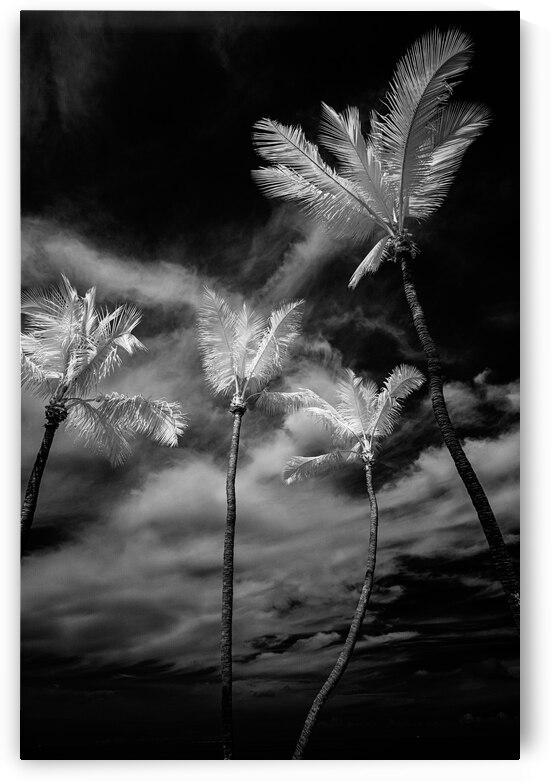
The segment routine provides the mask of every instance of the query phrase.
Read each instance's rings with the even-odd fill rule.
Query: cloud
[[[306,236],[298,241],[293,242],[283,255],[282,263],[266,283],[263,289],[263,293],[268,300],[274,302],[296,297],[313,275],[318,273],[332,259],[338,250],[339,246],[329,235],[326,229],[321,226],[307,223],[304,228]]]
[[[174,308],[186,305],[197,306],[201,297],[202,287],[206,279],[201,279],[191,262],[184,266],[158,258],[154,265],[143,262],[133,257],[121,256],[95,248],[70,229],[46,220],[25,218],[22,227],[22,286],[43,286],[58,280],[60,273],[65,273],[78,288],[97,286],[99,299],[111,298],[135,300],[141,306]]]
[[[24,647],[45,653],[78,654],[96,663],[129,663],[154,658],[193,672],[217,666],[222,544],[225,513],[224,464],[204,454],[182,451],[173,463],[145,476],[105,511],[101,520],[80,529],[72,544],[34,555],[23,564]],[[237,677],[272,679],[318,676],[335,662],[335,644],[348,627],[356,603],[365,563],[368,501],[336,491],[330,481],[317,480],[289,489],[276,479],[282,462],[295,445],[290,431],[279,430],[249,446],[237,479],[238,515],[235,570],[235,648]],[[358,653],[361,658],[371,647],[408,641],[417,630],[401,628],[399,621],[384,633],[376,630],[378,615],[395,602],[407,604],[409,578],[405,556],[418,556],[427,561],[455,560],[486,554],[486,544],[471,506],[447,453],[434,448],[422,454],[408,472],[379,491],[380,537],[375,586]],[[518,521],[518,432],[514,431],[495,439],[467,442],[467,452],[478,471],[508,540],[514,540]],[[481,579],[450,574],[450,582],[481,600],[495,597],[498,587]],[[270,636],[299,637],[281,652],[254,652],[256,638]],[[377,582],[384,581],[379,601]]]

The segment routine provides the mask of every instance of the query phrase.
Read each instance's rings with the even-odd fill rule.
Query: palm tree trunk
[[[318,715],[332,691],[344,673],[347,667],[357,641],[366,611],[372,587],[376,560],[378,517],[378,507],[372,483],[371,465],[369,462],[366,466],[366,482],[370,505],[370,529],[366,571],[360,596],[350,628],[344,645],[333,669],[314,700],[306,719],[292,758],[294,760],[301,760],[305,749],[315,725]]]
[[[224,760],[231,760],[233,756],[232,682],[232,634],[234,545],[236,514],[235,481],[238,457],[239,442],[242,417],[246,407],[232,404],[231,411],[233,415],[233,428],[226,481],[227,513],[224,542],[223,565],[221,640],[221,666],[222,688],[221,713],[222,717],[222,736]]]
[[[21,539],[22,545],[27,536],[32,524],[37,503],[39,490],[42,477],[55,433],[59,425],[57,421],[48,421],[45,425],[45,430],[41,446],[39,450],[28,482],[22,507],[21,518]]]
[[[427,360],[431,397],[434,414],[446,445],[472,501],[487,539],[493,561],[508,602],[509,608],[518,630],[520,625],[520,605],[519,582],[500,530],[487,498],[473,468],[465,454],[450,419],[444,397],[442,371],[438,352],[427,326],[424,313],[417,296],[411,264],[411,255],[407,252],[401,252],[399,258],[401,262],[405,295],[410,308],[414,323]]]

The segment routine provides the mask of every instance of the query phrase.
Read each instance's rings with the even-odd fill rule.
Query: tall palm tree
[[[21,533],[24,540],[32,525],[41,481],[55,433],[62,422],[84,445],[107,457],[113,465],[122,464],[131,452],[130,444],[137,435],[144,435],[162,445],[175,447],[186,426],[186,418],[179,403],[147,399],[140,395],[131,397],[117,393],[101,394],[98,389],[98,384],[122,364],[121,351],[130,355],[146,348],[132,333],[142,318],[139,310],[132,304],[118,306],[112,312],[96,307],[96,291],[94,286],[81,297],[63,274],[61,284],[46,290],[28,290],[22,296],[22,312],[26,319],[27,329],[21,335],[22,388],[47,401],[45,408],[45,433],[28,482],[21,513]]]
[[[267,391],[267,386],[280,372],[299,331],[303,310],[303,300],[288,303],[273,311],[268,319],[245,303],[235,312],[222,297],[212,290],[205,288],[202,305],[198,315],[198,340],[206,380],[214,394],[230,397],[229,411],[234,417],[226,480],[227,514],[224,540],[221,631],[222,721],[222,738],[224,759],[233,759],[232,685],[232,632],[234,547],[236,516],[235,481],[239,449],[241,422],[247,408],[252,407],[272,413],[298,407],[311,399],[308,393],[280,393]]]
[[[438,352],[427,325],[414,283],[413,262],[418,253],[411,231],[412,222],[427,220],[444,201],[467,148],[490,122],[489,112],[480,104],[450,100],[452,89],[469,65],[472,55],[472,42],[459,30],[451,29],[446,32],[432,31],[415,42],[398,64],[385,99],[386,113],[372,112],[369,137],[363,137],[358,108],[349,108],[340,114],[323,103],[320,142],[330,153],[339,167],[335,170],[324,162],[317,147],[308,141],[299,127],[287,127],[267,118],[256,123],[253,139],[257,152],[273,165],[253,172],[254,179],[266,196],[294,201],[309,215],[326,223],[333,233],[362,244],[372,237],[376,241],[352,276],[349,286],[353,288],[366,273],[374,273],[386,259],[397,262],[401,267],[404,290],[415,327],[426,357],[433,410],[444,440],[478,515],[513,617],[518,628],[520,603],[518,578],[486,495],[460,443],[449,416],[443,392],[443,376]]]
[[[316,722],[319,713],[330,694],[346,670],[360,632],[372,588],[376,559],[378,519],[378,508],[372,481],[372,467],[381,441],[393,431],[402,410],[402,401],[424,383],[424,377],[416,368],[406,365],[400,365],[391,372],[380,391],[374,382],[363,379],[350,370],[346,370],[336,386],[336,394],[339,400],[335,407],[317,395],[304,409],[305,413],[324,423],[331,432],[335,449],[328,453],[312,457],[295,457],[286,466],[283,474],[285,482],[290,483],[332,471],[349,464],[361,463],[365,470],[367,492],[370,504],[370,524],[366,570],[360,596],[345,643],[331,672],[315,698],[305,721],[303,729],[294,752],[293,759],[301,759]]]

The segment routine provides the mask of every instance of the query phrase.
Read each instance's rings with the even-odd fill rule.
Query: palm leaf
[[[422,385],[426,378],[414,367],[403,364],[394,369],[385,381],[383,390],[379,395],[370,423],[369,434],[375,438],[381,438],[391,434],[399,418],[402,407],[400,402]]]
[[[341,115],[326,104],[322,102],[322,115],[320,141],[335,157],[340,164],[339,173],[347,179],[358,185],[368,205],[373,219],[388,232],[392,221],[393,197],[379,161],[376,156],[373,148],[362,135],[359,113],[357,107],[350,107]]]
[[[362,277],[367,273],[375,273],[385,259],[385,254],[389,238],[388,236],[385,236],[379,240],[356,269],[349,282],[349,288],[354,289],[357,285]]]
[[[237,391],[237,374],[235,360],[236,316],[227,303],[211,289],[205,287],[202,306],[198,314],[197,322],[198,344],[202,359],[203,368],[207,382],[215,393],[228,393],[234,385]]]
[[[49,400],[53,394],[57,383],[57,377],[50,372],[46,371],[21,350],[21,384],[24,389],[33,395],[45,400]]]
[[[478,103],[451,102],[440,112],[431,128],[427,141],[430,151],[424,176],[410,196],[409,203],[409,212],[412,217],[423,220],[440,207],[448,192],[463,158],[464,153],[473,141],[480,135],[490,122],[491,116],[488,109]]]
[[[305,389],[295,392],[279,392],[263,390],[256,398],[253,405],[260,410],[270,415],[283,414],[289,414],[319,403],[320,399],[314,392]]]
[[[355,375],[353,371],[349,369],[345,369],[336,386],[337,394],[339,401],[336,408],[342,417],[350,426],[358,437],[365,435],[368,426],[369,420],[368,412],[365,406],[364,399],[360,389],[362,384],[362,378]]]
[[[308,217],[321,224],[335,236],[339,238],[348,238],[360,242],[367,240],[373,232],[374,223],[366,210],[347,192],[328,192],[313,184],[287,166],[275,165],[270,168],[261,168],[252,172],[252,178],[266,197],[294,201]]]
[[[256,353],[247,365],[245,389],[249,386],[251,390],[256,390],[260,386],[264,385],[277,374],[288,355],[293,343],[298,336],[304,307],[304,301],[301,300],[285,304],[271,313],[268,325],[263,334]]]
[[[335,444],[342,444],[354,440],[361,441],[353,426],[330,404],[326,400],[319,398],[315,406],[309,406],[304,409],[304,413],[308,415],[324,425],[332,435],[332,439]]]
[[[243,302],[242,308],[236,313],[235,326],[234,354],[235,358],[236,374],[240,379],[244,379],[246,375],[246,368],[248,364],[253,358],[256,353],[264,331],[267,325],[265,317]]]
[[[337,450],[329,453],[311,457],[294,456],[285,466],[282,475],[285,483],[290,484],[334,471],[343,466],[347,463],[349,455]]]
[[[76,441],[79,441],[94,452],[107,458],[115,467],[125,462],[131,453],[130,441],[134,438],[132,433],[103,413],[103,411],[86,401],[82,400],[70,407],[66,423],[67,429],[72,433]]]
[[[113,312],[99,312],[99,317],[96,324],[88,338],[83,340],[75,356],[75,374],[72,388],[75,395],[85,395],[97,386],[99,382],[121,366],[122,360],[119,351],[123,350],[131,356],[135,351],[148,349],[131,332],[140,323],[142,316],[138,308],[131,304],[118,306]]]
[[[431,31],[415,42],[398,64],[385,100],[389,110],[384,116],[379,116],[373,126],[378,155],[385,161],[385,170],[398,189],[398,206],[399,230],[402,230],[407,213],[407,198],[409,193],[414,193],[426,174],[428,151],[424,144],[428,126],[449,96],[457,79],[468,67],[472,54],[471,40],[455,28],[443,33],[437,30]]]
[[[186,426],[186,417],[182,412],[179,403],[170,403],[163,400],[152,400],[139,396],[129,397],[121,394],[114,393],[98,397],[95,403],[84,400],[80,400],[68,406],[69,412],[66,423],[77,439],[95,452],[108,458],[114,466],[122,464],[131,453],[131,442],[139,435],[144,435],[162,445],[175,447],[178,443],[178,436],[182,434]]]
[[[116,426],[123,428],[132,436],[143,435],[162,445],[175,447],[178,443],[178,436],[182,435],[187,425],[187,417],[182,411],[179,403],[163,400],[152,400],[139,395],[131,397],[116,393],[111,393],[97,398],[100,400],[96,409]]]
[[[301,127],[286,126],[269,119],[262,119],[254,125],[253,144],[257,153],[273,164],[290,169],[319,191],[330,196],[328,206],[332,207],[331,200],[336,200],[340,205],[344,201],[349,204],[353,203],[356,210],[364,214],[367,222],[371,224],[378,219],[365,196],[356,184],[340,176],[322,160],[317,146],[306,140]],[[262,185],[262,179],[256,179]]]

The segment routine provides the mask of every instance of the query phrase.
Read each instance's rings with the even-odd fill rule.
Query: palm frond
[[[377,153],[385,162],[385,171],[398,188],[398,206],[399,230],[403,228],[404,221],[407,216],[407,198],[421,183],[426,173],[428,151],[425,144],[427,129],[434,116],[448,99],[457,79],[468,67],[472,54],[472,46],[469,37],[454,28],[443,33],[437,30],[431,31],[415,42],[398,64],[385,100],[389,110],[384,116],[378,116],[373,126],[373,134],[377,148]]]
[[[21,311],[27,318],[28,327],[40,329],[47,328],[60,322],[66,313],[68,302],[78,299],[78,294],[65,276],[61,274],[62,278],[61,284],[51,286],[47,289],[33,288],[23,291],[21,297]]]
[[[347,192],[328,192],[313,184],[287,166],[279,164],[269,168],[261,168],[252,172],[252,178],[265,196],[295,202],[308,217],[320,224],[336,238],[347,238],[361,243],[371,236],[375,224],[365,209],[358,204]]]
[[[264,385],[277,374],[280,369],[299,333],[303,313],[304,301],[300,300],[284,304],[271,313],[268,324],[262,336],[255,355],[249,361],[246,370],[246,387],[255,390]]]
[[[175,447],[178,443],[178,438],[187,426],[186,417],[178,403],[170,403],[164,400],[152,400],[139,396],[129,397],[121,394],[114,393],[98,397],[94,403],[82,399],[70,406],[66,424],[69,430],[73,432],[75,438],[97,453],[106,457],[115,466],[122,464],[131,453],[131,442],[139,435],[144,435],[161,445]]]
[[[50,372],[46,371],[21,350],[20,356],[21,360],[21,385],[23,389],[35,396],[44,400],[50,399],[54,392],[58,378]]]
[[[393,398],[400,399],[404,399],[413,392],[421,387],[425,381],[425,377],[416,367],[405,364],[401,364],[394,368],[384,382],[384,387]]]
[[[343,466],[347,463],[349,455],[337,450],[329,453],[311,457],[307,457],[295,456],[285,465],[282,476],[285,483],[290,484],[334,471]]]
[[[385,255],[389,239],[388,235],[378,241],[356,269],[349,282],[348,288],[354,289],[357,285],[362,277],[367,273],[375,273],[385,259]]]
[[[72,391],[76,395],[85,395],[97,387],[98,383],[120,367],[123,362],[119,351],[124,350],[129,356],[140,350],[146,350],[145,345],[132,334],[132,330],[140,323],[142,315],[139,309],[132,304],[126,304],[118,307],[112,312],[99,310],[93,329],[87,338],[82,340],[78,347],[74,352],[74,371]]]
[[[27,354],[39,365],[49,365],[53,370],[65,373],[69,365],[71,350],[78,338],[79,326],[81,321],[82,305],[77,293],[63,274],[62,283],[47,290],[32,289],[22,292],[21,310],[26,319],[28,340],[24,348]],[[30,336],[35,340],[31,353]]]
[[[424,176],[409,198],[409,215],[418,219],[425,219],[438,209],[443,202],[455,177],[466,150],[470,145],[483,131],[491,121],[491,114],[487,108],[477,103],[452,102],[443,108],[432,125],[427,140],[427,144],[430,151]]]
[[[266,318],[259,312],[253,309],[245,302],[243,302],[242,308],[236,312],[234,349],[236,372],[237,376],[241,379],[245,378],[247,365],[254,356],[257,350],[264,331],[267,326]]]
[[[143,435],[162,445],[173,447],[178,445],[178,436],[182,435],[187,425],[187,416],[182,412],[181,405],[177,402],[169,402],[163,399],[159,400],[152,400],[139,395],[130,397],[116,392],[98,397],[99,401],[96,409],[118,427],[123,428],[132,436]]]
[[[258,154],[271,163],[290,169],[318,190],[331,196],[338,202],[342,204],[343,197],[349,203],[354,203],[356,209],[365,214],[365,219],[371,223],[379,219],[358,186],[353,182],[340,176],[328,165],[323,160],[316,145],[308,141],[300,127],[285,126],[271,119],[262,119],[254,125],[253,144]]]
[[[332,441],[337,445],[347,443],[351,440],[361,441],[354,427],[330,404],[325,399],[319,398],[315,406],[309,406],[304,409],[304,413],[321,423],[330,433],[332,437]]]
[[[349,369],[345,369],[337,383],[336,389],[339,400],[336,409],[342,417],[354,431],[358,437],[365,435],[369,422],[369,416],[364,402],[364,398],[361,392],[362,378],[355,375],[353,371]]]
[[[358,108],[350,107],[341,115],[326,104],[322,102],[322,113],[320,143],[333,154],[339,163],[339,174],[358,185],[372,214],[373,219],[382,227],[388,229],[392,222],[393,195],[373,148],[362,135]]]
[[[381,438],[391,434],[399,418],[402,408],[401,401],[421,386],[425,380],[424,376],[414,367],[403,364],[394,369],[385,381],[383,389],[379,395],[370,423],[369,434],[375,438]]]
[[[132,433],[117,423],[113,421],[97,407],[86,401],[82,400],[78,403],[70,407],[66,423],[66,427],[73,435],[76,441],[79,441],[94,452],[105,457],[115,466],[123,464],[132,452],[130,443],[133,438]]]
[[[378,388],[375,382],[364,379],[359,387],[359,390],[363,398],[364,406],[367,412],[369,422],[370,420],[377,402],[378,392]],[[365,431],[369,428],[369,423]]]
[[[283,414],[289,414],[319,403],[320,397],[308,389],[304,389],[294,392],[279,392],[263,390],[256,398],[254,402],[254,407],[270,415]]]
[[[202,305],[198,313],[197,324],[198,344],[201,355],[206,381],[215,393],[228,393],[236,386],[237,370],[235,358],[236,316],[225,300],[214,291],[205,287]]]

